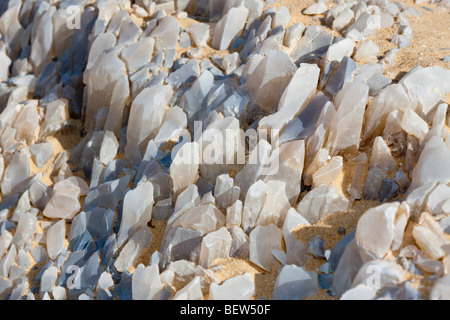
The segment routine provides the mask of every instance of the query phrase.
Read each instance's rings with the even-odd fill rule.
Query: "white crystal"
[[[361,199],[364,186],[364,176],[366,173],[368,169],[368,161],[366,153],[362,153],[358,156],[359,157],[355,159],[356,165],[349,193],[353,199]]]
[[[250,273],[245,273],[245,274],[233,277],[226,280],[220,285],[216,283],[212,283],[209,290],[209,300],[249,300],[255,293],[255,285],[253,277]]]
[[[334,276],[333,278],[332,289],[336,294],[341,295],[345,292],[351,288],[352,282],[362,265],[367,262],[377,258],[371,254],[360,245],[356,239],[350,239],[346,244],[340,257],[338,262],[336,264]]]
[[[263,104],[278,105],[276,112],[261,119],[258,125],[261,128],[270,130],[275,129],[281,130],[287,123],[302,112],[316,93],[316,89],[319,78],[320,70],[318,66],[314,64],[301,64],[297,70],[290,71],[292,69],[291,62],[282,57],[277,58],[274,53],[273,61],[269,61],[270,53],[266,60],[260,63],[255,71],[249,79],[250,83],[245,85],[253,88],[254,77],[262,77],[260,69],[265,61],[273,63],[278,63],[274,61],[283,58],[283,64],[287,64],[283,68],[283,73],[277,74],[266,66],[266,73],[262,79],[267,79],[266,83],[262,83],[259,90],[256,94],[256,102],[264,108]],[[270,100],[273,98],[267,99],[268,92],[278,92],[278,88],[282,91],[275,102]],[[280,86],[279,80],[281,76],[289,83],[285,86],[279,87],[270,84],[269,80]],[[301,123],[302,128],[297,129],[300,131],[308,126],[308,123]],[[294,71],[295,71],[291,79],[289,75]],[[273,77],[273,79],[268,78]]]
[[[134,265],[137,258],[150,243],[152,239],[152,235],[147,225],[139,230],[130,238],[121,251],[117,259],[114,264],[115,268],[120,272],[122,272],[126,269]]]
[[[365,113],[365,117],[364,140],[370,138],[374,135],[380,135],[384,128],[386,122],[386,118],[393,110],[406,111],[410,104],[410,100],[402,85],[396,84],[391,84],[382,89],[379,94],[369,104]]]
[[[410,217],[410,208],[407,202],[403,201],[399,206],[395,222],[394,231],[394,237],[391,248],[392,251],[396,251],[399,250],[403,242],[404,232],[405,234],[405,229]]]
[[[256,221],[261,210],[265,199],[266,193],[266,184],[262,180],[257,181],[251,185],[246,194],[242,216],[242,226],[244,230],[256,226]]]
[[[337,179],[343,169],[343,158],[340,156],[334,156],[328,163],[319,169],[312,175],[313,187],[319,186],[323,184],[330,184],[336,179]]]
[[[196,142],[187,142],[180,148],[176,154],[172,156],[173,161],[170,167],[170,175],[172,179],[173,183],[173,187],[174,193],[180,193],[197,181],[199,175],[198,174],[200,159],[200,155],[199,144]]]
[[[43,212],[44,215],[50,218],[54,218],[71,219],[78,213],[81,208],[79,197],[81,193],[81,188],[67,180],[62,180],[57,182],[54,186],[54,193],[52,197],[46,206]]]
[[[5,230],[1,233],[0,238],[0,259],[2,259],[4,254],[5,253],[6,253],[12,241],[13,237],[11,233],[9,231]]]
[[[351,30],[356,30],[360,32],[363,36],[369,36],[375,34],[376,28],[377,30],[380,26],[381,28],[380,24],[375,15],[371,15],[369,12],[364,12],[358,17],[357,18],[355,14],[355,19],[356,21],[346,29],[347,35]]]
[[[305,271],[304,268],[294,265],[285,265],[279,274],[275,283],[271,298],[275,300],[300,300],[311,296],[318,292],[318,286],[317,273]]]
[[[207,41],[209,40],[210,36],[210,28],[208,24],[204,23],[195,23],[190,26],[187,30],[189,32],[197,47],[206,47],[207,45]]]
[[[200,203],[205,204],[209,203],[211,204],[216,205],[216,200],[212,193],[212,191],[210,191],[205,194],[204,194],[202,198],[202,202]]]
[[[280,227],[283,225],[287,211],[289,210],[290,206],[289,200],[286,195],[285,187],[286,185],[284,181],[276,180],[270,180],[266,182],[265,198],[263,203],[262,208],[257,217],[256,225],[266,226],[270,224],[276,225]]]
[[[0,276],[4,278],[8,278],[10,274],[10,270],[11,268],[15,263],[17,255],[17,251],[15,245],[13,244],[12,243],[11,247],[4,257],[0,262]]]
[[[28,212],[21,215],[13,238],[12,243],[18,250],[25,248],[27,250],[31,247],[36,230],[37,226],[37,220],[36,216],[29,212]]]
[[[354,60],[358,62],[376,62],[377,60],[377,56],[379,52],[379,48],[378,47],[372,40],[369,40],[359,45],[353,57]]]
[[[427,68],[419,67],[415,68],[403,77],[399,83],[399,84],[403,85],[413,105],[418,104],[418,108],[414,110],[418,115],[422,117],[430,113],[437,105],[441,101],[445,101],[444,95],[450,91],[450,71],[439,66],[433,66]]]
[[[239,126],[239,120],[230,116],[225,118],[219,118],[207,126],[206,130],[203,131],[198,141],[201,148],[201,159],[199,167],[200,174],[203,178],[212,183],[216,181],[218,175],[236,170],[237,171],[241,169],[245,163],[245,154],[242,136],[242,131]]]
[[[349,200],[340,192],[336,186],[332,185],[322,185],[316,188],[315,188],[305,195],[297,206],[297,210],[302,216],[306,218],[309,223],[313,224],[327,216],[329,214],[333,214],[338,212],[342,212],[348,209],[350,204]]]
[[[150,181],[139,184],[135,189],[126,192],[123,202],[122,218],[118,234],[117,243],[119,247],[134,233],[140,229],[147,226],[147,223],[151,220],[154,202],[153,195],[153,185]]]
[[[330,155],[334,155],[341,151],[352,149],[359,149],[360,135],[362,128],[364,113],[368,96],[368,86],[364,84],[356,82],[357,83],[346,83],[341,91],[335,96],[334,103],[337,109],[336,114],[330,125],[330,129],[328,138],[327,147],[330,151]]]
[[[47,252],[42,246],[38,246],[31,249],[30,252],[33,258],[36,263],[39,263],[47,261],[49,257],[48,256]]]
[[[47,232],[46,239],[47,249],[49,257],[53,260],[60,254],[64,247],[64,244],[66,232],[66,224],[64,218],[50,227]]]
[[[216,208],[213,204],[207,203],[208,204],[203,204],[185,211],[178,219],[173,222],[173,227],[181,226],[181,227],[195,230],[199,230],[205,233],[208,233],[217,230],[225,225],[225,217],[220,210]]]
[[[283,42],[284,46],[291,48],[292,46],[298,42],[306,28],[304,24],[300,22],[294,24],[287,29],[285,37]]]
[[[132,279],[132,300],[160,300],[160,293],[162,289],[162,286],[160,278],[159,270],[157,265],[152,265],[145,268],[143,264],[139,264],[134,273]]]
[[[216,197],[219,209],[224,209],[228,208],[231,204],[231,202],[232,190],[234,186],[234,182],[233,178],[230,177],[229,174],[223,174],[218,176],[217,177],[215,185],[214,194],[215,198]]]
[[[112,131],[105,131],[105,132],[99,153],[99,161],[106,165],[114,159],[117,153],[119,147],[119,143],[116,137]]]
[[[240,227],[242,219],[242,215],[243,205],[242,201],[238,200],[226,209],[226,227],[230,227],[235,226]]]
[[[448,105],[444,103],[443,103],[438,106],[438,107],[433,117],[433,120],[432,125],[425,138],[427,140],[433,136],[436,135],[443,137],[446,120],[446,116],[448,107]]]
[[[290,14],[288,8],[285,6],[281,6],[273,17],[272,24],[272,29],[278,26],[282,26],[285,28],[287,27],[290,21]]]
[[[328,63],[335,60],[339,62],[343,59],[344,56],[352,56],[354,49],[355,45],[353,40],[346,38],[345,39],[330,45],[326,53],[322,58],[321,64],[324,66]],[[355,55],[356,57],[356,52]]]
[[[268,111],[274,111],[275,107],[280,103],[283,104],[280,100],[286,88],[289,84],[297,68],[290,57],[284,52],[277,50],[272,50],[259,63],[255,69],[247,79],[244,85],[248,89],[249,95],[253,102],[257,104],[264,109]],[[306,101],[308,90],[305,94],[302,89],[301,95]],[[301,78],[304,76],[305,70],[310,70],[310,68],[307,68],[297,77]],[[283,99],[290,98],[287,103],[296,98],[289,95]],[[295,111],[291,114],[295,116]],[[294,91],[294,83],[292,89]],[[281,106],[279,106],[279,110],[281,110]]]
[[[306,30],[304,35],[298,42],[291,55],[292,59],[298,64],[305,62],[314,61],[318,60],[323,54],[325,54],[328,48],[331,44],[333,40],[333,35],[326,30],[323,26],[311,25]]]
[[[214,83],[214,75],[208,70],[204,70],[200,75],[193,83],[189,89],[184,93],[180,100],[180,103],[189,120],[191,128],[194,120],[198,120],[200,113],[201,108],[206,98]]]
[[[354,12],[349,8],[345,8],[345,9],[341,11],[333,21],[332,24],[332,29],[337,31],[341,31],[343,29],[347,28],[352,22],[354,18]]]
[[[232,226],[232,227],[228,229],[232,237],[232,242],[230,252],[230,256],[233,257],[243,258],[247,258],[249,254],[249,237],[241,228],[236,226]]]
[[[432,183],[436,183],[438,182],[447,184],[450,180],[450,163],[446,160],[450,158],[450,150],[445,145],[444,141],[439,136],[434,136],[426,142],[415,167],[412,173],[412,179],[411,186],[408,188],[407,195],[411,194],[412,191],[419,187]]]
[[[235,71],[239,66],[241,61],[238,53],[237,52],[233,52],[233,53],[226,55],[225,54],[222,58],[222,67],[225,72],[226,75],[228,75]]]
[[[450,243],[439,224],[435,221],[431,215],[424,211],[420,216],[418,225],[414,226],[412,234],[417,244],[431,259],[436,260],[442,258],[446,254],[443,247]]]
[[[107,117],[105,122],[104,129],[109,131],[113,131],[117,138],[120,136],[120,132],[122,128],[122,120],[124,113],[124,109],[128,99],[130,95],[130,90],[129,81],[127,76],[123,75],[123,76],[119,78],[114,86],[109,109]]]
[[[377,167],[385,171],[385,172],[389,172],[395,170],[397,166],[395,161],[391,154],[389,149],[382,137],[378,136],[380,137],[376,137],[373,143],[373,147],[371,156],[369,164],[369,168]]]
[[[398,202],[394,202],[381,205],[367,210],[361,217],[358,222],[355,237],[360,244],[380,259],[382,259],[390,248],[394,238],[395,220],[400,203]]]
[[[265,169],[266,161],[267,163],[271,150],[271,145],[264,139],[260,139],[258,143],[254,149],[250,152],[249,157],[247,163],[242,170],[239,171],[235,178],[235,185],[240,187],[241,192],[241,200],[244,200],[247,193],[249,189],[257,180]]]
[[[0,278],[0,295],[3,296],[10,293],[12,290],[14,286],[12,281],[8,279]]]
[[[152,87],[144,88],[133,101],[130,110],[129,123],[134,124],[128,127],[127,132],[127,142],[125,150],[126,157],[133,163],[137,163],[139,160],[139,150],[143,150],[150,140],[155,137],[164,120],[166,109],[172,96],[172,88],[168,85],[156,85]]]
[[[240,6],[231,8],[219,21],[216,25],[213,36],[212,41],[212,48],[220,50],[226,50],[230,45],[234,39],[243,29],[246,23],[249,14],[249,10],[244,6]]]
[[[157,51],[161,50],[176,49],[177,47],[178,39],[180,28],[178,21],[174,17],[170,16],[165,16],[158,21],[158,24],[149,35],[155,39],[155,50]]]
[[[232,238],[230,234],[225,227],[221,227],[218,231],[211,232],[204,237],[201,244],[199,264],[205,268],[209,268],[215,259],[220,258],[228,259],[231,246],[232,242]]]
[[[168,141],[173,141],[177,139],[183,133],[186,128],[187,124],[187,118],[185,112],[180,108],[175,106],[167,110],[165,119],[155,139],[155,143],[158,145]]]
[[[31,208],[30,203],[29,191],[27,189],[20,197],[17,205],[10,219],[14,222],[18,222],[21,215],[25,213],[25,212],[29,212]]]
[[[444,184],[440,184],[427,196],[425,210],[426,211],[433,215],[446,214],[450,213],[450,187]]]
[[[116,84],[126,73],[126,67],[124,62],[118,57],[117,52],[113,51],[99,56],[94,65],[83,74],[83,81],[87,86],[87,101],[85,117],[85,127],[88,132],[95,128],[95,119],[99,111],[102,107],[110,105],[112,95],[113,95]]]
[[[2,180],[1,185],[2,196],[4,197],[14,192],[17,187],[21,187],[23,184],[27,182],[30,177],[30,168],[28,156],[26,153],[20,151],[15,153],[9,164],[6,168],[4,172]]]
[[[250,236],[250,261],[254,263],[262,268],[267,271],[271,271],[275,269],[279,264],[272,254],[272,250],[281,250],[282,234],[281,230],[273,224],[270,224],[266,226],[257,226],[251,231]]]
[[[374,290],[377,291],[387,286],[391,285],[395,285],[403,282],[407,273],[406,270],[396,263],[392,261],[374,260],[366,263],[362,266],[356,275],[351,286],[355,287],[360,284],[364,284],[370,287]]]
[[[354,287],[344,292],[340,298],[340,300],[374,300],[376,297],[377,292],[371,287],[365,284],[361,283]]]
[[[314,155],[312,149],[310,154],[314,156],[313,157],[310,161],[308,166],[306,168],[304,175],[304,184],[308,186],[312,186],[312,176],[315,172],[321,168],[326,165],[329,159],[329,153],[328,149],[324,148],[320,148]]]
[[[448,300],[450,297],[450,275],[445,275],[436,281],[431,288],[429,296],[430,300]]]
[[[66,290],[64,287],[60,286],[57,286],[52,289],[52,295],[54,300],[65,300],[67,299]]]
[[[424,139],[429,130],[428,124],[416,113],[412,109],[408,108],[404,113],[402,119],[401,126],[404,131],[409,134],[414,136],[420,140]]]
[[[123,49],[121,56],[125,59],[128,71],[131,74],[138,70],[147,63],[150,62],[151,57],[152,57],[155,44],[155,38],[151,37],[147,37],[134,43]]]
[[[33,159],[35,162],[37,167],[40,168],[46,164],[53,156],[54,154],[54,150],[52,145],[49,141],[45,143],[33,144],[30,149]]]
[[[40,286],[40,293],[42,297],[45,293],[51,292],[55,284],[58,277],[58,269],[53,265],[46,269],[42,275]]]
[[[292,208],[287,212],[283,227],[283,235],[286,246],[286,259],[288,264],[295,264],[300,266],[304,265],[309,255],[306,252],[306,247],[293,235],[291,231],[300,225],[309,225],[309,222],[293,208]]]
[[[187,285],[177,292],[175,296],[172,298],[175,300],[203,300],[203,296],[201,288],[201,280],[199,276],[192,278],[192,280]]]
[[[52,16],[56,13],[56,6],[50,6],[48,10],[44,13],[36,23],[34,27],[35,32],[31,40],[31,47],[30,62],[33,64],[35,73],[39,75],[47,63],[51,61],[52,50],[53,34],[53,29],[54,29]]]
[[[328,8],[324,2],[319,2],[314,4],[313,4],[306,8],[303,12],[303,14],[308,15],[314,15],[321,14],[327,11]]]

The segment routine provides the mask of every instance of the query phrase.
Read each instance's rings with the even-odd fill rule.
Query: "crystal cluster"
[[[319,1],[301,11],[306,16],[322,15],[323,25],[294,23],[287,7],[268,6],[262,0],[160,1],[51,1],[11,0],[0,3],[0,190],[0,299],[129,299],[144,300],[191,299],[255,299],[258,287],[253,273],[235,274],[222,282],[215,274],[217,261],[232,259],[244,260],[265,272],[277,274],[269,299],[305,299],[323,290],[338,299],[449,299],[450,265],[450,128],[446,98],[450,92],[450,70],[438,66],[416,67],[394,82],[383,74],[384,67],[394,62],[395,54],[413,41],[413,32],[406,17],[412,11],[399,1]],[[326,251],[327,242],[318,235],[304,243],[298,239],[298,230],[350,210],[361,200],[380,200],[376,205],[362,213],[355,229]],[[397,47],[384,54],[369,37],[396,23],[399,33],[391,40]],[[425,275],[433,284],[425,297],[412,284],[408,274]],[[65,134],[80,139],[76,145],[61,151],[55,141]],[[307,269],[307,260],[313,258],[324,262],[316,271]],[[164,225],[160,240],[152,224]],[[27,277],[34,265],[39,270],[33,279]],[[179,23],[189,15],[190,25]],[[330,30],[342,34],[336,38]]]

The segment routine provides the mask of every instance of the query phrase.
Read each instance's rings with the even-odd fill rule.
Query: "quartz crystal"
[[[174,222],[172,226],[175,227],[179,226],[184,228],[188,228],[194,230],[198,230],[207,233],[217,230],[225,225],[225,217],[222,212],[218,209],[211,203],[203,204],[196,207],[190,209],[186,211],[176,220]]]
[[[368,86],[360,83],[347,83],[337,95],[334,100],[337,110],[336,114],[330,125],[330,130],[327,145],[331,155],[334,155],[341,151],[358,148],[362,127],[364,112],[368,96]],[[351,123],[353,125],[347,125]]]
[[[424,18],[438,24],[450,8],[450,0],[433,0],[428,6],[419,0],[414,4],[393,0],[311,1],[306,4],[256,0],[70,0],[56,1],[10,0],[0,2],[0,300],[186,300],[317,299],[326,293],[336,300],[415,300],[448,298],[450,263],[450,138],[448,108],[450,85],[449,56],[429,55],[426,65],[408,69],[411,50],[422,46],[425,34],[432,40],[445,40],[428,31],[430,24],[418,31],[417,27]],[[201,311],[190,303],[189,315]],[[260,279],[271,292],[263,292]],[[315,271],[306,271],[318,261]]]
[[[154,138],[163,122],[166,108],[172,95],[172,88],[167,85],[158,85],[148,88],[144,88],[136,98],[134,99],[130,109],[130,119],[128,120],[135,124],[127,129],[127,142],[125,152],[126,157],[133,163],[137,163],[140,156],[139,150],[144,148],[150,139]]]
[[[23,188],[24,188],[24,184],[28,183],[30,176],[30,170],[29,159],[28,155],[23,152],[18,151],[14,153],[14,154],[9,164],[6,168],[3,174],[3,178],[1,183],[1,187],[2,195],[5,196],[9,195]]]
[[[135,232],[144,227],[146,227],[152,216],[153,206],[154,202],[153,195],[153,184],[150,182],[146,182],[138,185],[135,189],[128,191],[125,195],[123,204],[121,224],[119,229],[117,242],[119,247]]]
[[[250,273],[244,273],[246,274],[236,276],[228,279],[221,284],[212,283],[209,289],[209,300],[249,300],[255,293],[255,285],[253,277]]]
[[[136,269],[133,275],[132,280],[132,296],[133,300],[160,300],[160,294],[162,287],[159,271],[157,265],[152,265],[145,268],[143,264],[139,264]]]
[[[33,144],[30,149],[33,159],[35,162],[37,167],[40,168],[44,165],[52,158],[54,154],[54,150],[52,144],[48,142],[45,143]]]
[[[150,244],[152,237],[150,230],[145,226],[136,232],[128,241],[122,249],[117,259],[114,263],[115,268],[120,272],[122,272],[126,269],[134,265],[136,260],[146,247]]]
[[[235,37],[241,33],[246,23],[249,14],[249,10],[244,6],[240,6],[238,7],[233,7],[220,19],[215,28],[212,40],[212,47],[219,50],[224,50],[228,48]]]
[[[317,273],[305,271],[303,267],[299,267],[295,265],[286,265],[281,270],[276,280],[272,294],[272,299],[277,300],[300,300],[313,295],[318,291]]]
[[[213,261],[218,258],[228,258],[231,247],[232,242],[232,238],[230,234],[225,227],[222,227],[216,231],[211,232],[205,236],[202,240],[199,264],[204,267],[209,268]]]
[[[270,224],[266,226],[258,226],[250,232],[250,261],[251,261],[265,270],[270,271],[275,269],[278,264],[276,260],[272,255],[272,250],[281,249],[282,233],[280,229],[273,224]]]
[[[431,215],[424,211],[420,216],[418,225],[414,227],[413,232],[413,236],[415,240],[418,245],[431,259],[436,260],[442,258],[445,254],[444,247],[448,246],[449,242],[439,224],[435,221]]]
[[[65,220],[63,219],[53,225],[48,229],[46,239],[47,249],[49,257],[53,260],[60,254],[64,247],[65,233],[66,235],[65,224]]]
[[[75,215],[82,208],[79,202],[79,198],[81,194],[81,190],[80,187],[67,180],[61,180],[55,184],[53,188],[54,192],[53,196],[51,198],[47,204],[43,212],[45,216],[52,218],[72,219]]]
[[[435,136],[426,142],[415,167],[412,173],[412,180],[411,185],[408,189],[407,194],[411,194],[411,192],[417,188],[432,182],[437,182],[446,183],[450,182],[450,165],[448,161],[446,161],[450,156],[450,150],[445,145],[444,141],[439,136]]]
[[[390,248],[394,238],[395,220],[400,203],[396,202],[392,203],[384,204],[366,211],[358,222],[357,229],[355,237],[359,242],[363,246],[380,259],[384,257],[384,256]]]
[[[343,168],[343,158],[340,156],[334,156],[328,163],[319,169],[312,175],[312,180],[314,188],[315,187],[325,184],[331,184],[340,174]]]
[[[329,214],[346,211],[349,207],[349,200],[340,192],[336,186],[332,185],[322,185],[316,188],[315,188],[303,197],[296,209],[308,222],[312,224],[322,219]]]
[[[373,289],[373,290],[378,291],[383,288],[389,285],[394,285],[403,282],[406,275],[406,271],[399,265],[394,262],[390,261],[377,260],[373,260],[366,263],[362,266],[356,275],[354,281],[353,279],[352,288],[360,284],[365,284]]]
[[[274,111],[274,109],[280,100],[286,88],[289,84],[297,69],[291,58],[284,52],[274,50],[269,52],[267,56],[261,60],[255,69],[246,81],[245,86],[247,89],[252,100],[261,107],[268,111]],[[301,79],[303,74],[306,78],[306,69],[297,77]],[[287,96],[288,99],[294,99],[296,98]],[[307,96],[308,92],[304,94]]]

